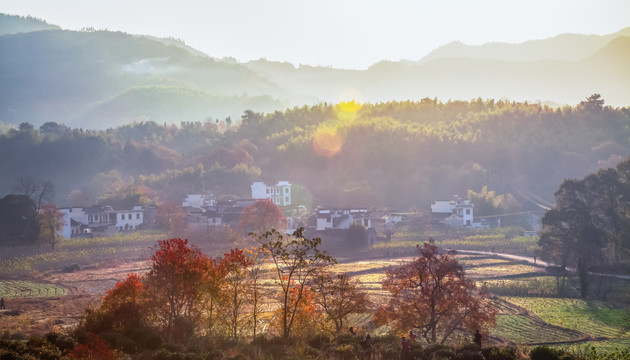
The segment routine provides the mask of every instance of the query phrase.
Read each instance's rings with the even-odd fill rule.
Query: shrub
[[[318,349],[322,349],[325,345],[330,343],[331,341],[330,337],[327,335],[322,333],[318,333],[308,339],[308,345],[314,348]]]
[[[435,353],[435,357],[443,357],[447,355],[449,359],[454,356],[454,349],[450,346],[439,344],[428,345],[424,350],[424,358],[431,359]]]
[[[50,332],[45,335],[45,340],[50,343],[57,347],[63,354],[67,353],[74,348],[74,343],[73,339],[69,336],[64,334],[60,334],[55,332]]]
[[[491,347],[487,347],[482,349],[482,353],[487,360],[515,360],[517,355],[514,347],[501,348],[493,346]]]
[[[571,354],[565,351],[551,348],[547,346],[537,346],[530,351],[530,360],[572,360],[575,358]]]
[[[479,350],[473,351],[467,350],[460,353],[453,358],[455,360],[485,360],[484,356],[482,354]]]

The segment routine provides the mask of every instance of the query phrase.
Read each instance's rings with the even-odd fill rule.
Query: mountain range
[[[5,124],[31,123],[37,126],[50,121],[87,129],[106,128],[142,120],[169,123],[231,119],[237,122],[244,110],[271,112],[289,107],[348,100],[348,92],[358,101],[373,103],[392,100],[419,100],[423,98],[436,98],[442,101],[479,98],[503,99],[573,105],[594,93],[599,93],[612,106],[630,106],[630,27],[605,36],[565,34],[548,39],[512,44],[495,43],[478,46],[470,46],[455,42],[440,47],[418,61],[380,62],[365,70],[347,70],[328,67],[296,66],[292,64],[260,60],[243,63],[212,57],[188,46],[181,41],[107,31],[68,31],[41,20],[0,14],[0,121]]]

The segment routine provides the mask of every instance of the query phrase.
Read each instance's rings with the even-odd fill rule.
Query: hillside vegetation
[[[184,122],[178,126],[142,121],[102,131],[90,131],[49,122],[38,129],[27,123],[0,136],[0,170],[3,174],[0,193],[9,194],[18,176],[29,176],[51,180],[57,187],[56,203],[71,205],[67,196],[73,188],[87,193],[93,200],[102,194],[133,196],[144,199],[180,201],[183,194],[205,192],[250,197],[250,182],[259,180],[271,182],[285,179],[304,187],[302,198],[313,197],[313,205],[387,207],[397,209],[428,209],[430,202],[473,190],[479,193],[484,186],[498,194],[513,193],[523,210],[535,209],[537,204],[552,202],[554,191],[564,179],[581,177],[600,168],[613,167],[630,154],[628,144],[630,109],[605,107],[602,99],[595,95],[573,107],[551,108],[535,104],[489,100],[439,102],[435,99],[359,105],[355,103],[325,104],[265,114],[247,111],[238,119]],[[168,94],[172,88],[155,88],[148,91]]]
[[[134,121],[147,120],[169,124],[214,119],[237,118],[246,109],[268,113],[290,107],[344,101],[372,102],[409,100],[418,101],[424,98],[453,99],[491,98],[560,104],[573,104],[594,92],[600,93],[614,106],[628,105],[630,76],[627,64],[630,60],[629,29],[602,36],[566,34],[551,38],[515,44],[487,44],[473,48],[462,44],[449,44],[437,49],[419,61],[380,62],[364,70],[349,70],[274,62],[263,59],[242,63],[229,59],[218,59],[190,47],[180,40],[166,39],[100,30],[70,31],[61,29],[42,20],[0,14],[0,122],[16,125],[26,121],[38,126],[50,120],[74,127],[101,129]],[[164,96],[164,92],[147,89],[164,88],[177,89],[177,96]]]

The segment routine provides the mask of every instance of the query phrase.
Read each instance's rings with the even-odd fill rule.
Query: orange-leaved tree
[[[112,330],[123,332],[128,329],[140,327],[140,325],[145,323],[143,315],[143,301],[142,296],[143,286],[141,277],[134,273],[130,273],[125,280],[117,282],[113,288],[107,291],[102,301],[100,308],[101,312],[110,318]]]
[[[275,229],[282,231],[287,227],[287,222],[281,210],[271,201],[267,199],[260,199],[244,209],[239,218],[238,227],[243,233],[247,234],[253,232],[261,234],[271,229]]]
[[[203,299],[203,289],[209,280],[209,275],[213,262],[209,259],[195,246],[189,246],[187,239],[173,238],[171,239],[158,241],[158,248],[151,258],[151,269],[145,278],[144,286],[146,297],[146,302],[150,315],[150,320],[159,326],[167,337],[171,340],[179,337],[192,335],[197,325],[202,311]]]
[[[290,338],[292,328],[300,312],[300,305],[304,294],[313,278],[324,268],[337,262],[336,260],[320,249],[321,239],[317,238],[309,239],[303,236],[303,228],[299,228],[289,237],[273,229],[261,235],[251,234],[261,244],[261,248],[269,253],[270,259],[274,266],[275,278],[281,289],[280,310],[280,329],[283,339]]]
[[[487,331],[488,327],[494,324],[495,317],[493,308],[482,292],[477,290],[474,282],[466,279],[463,268],[456,260],[452,251],[441,255],[433,242],[418,246],[419,257],[410,262],[387,271],[381,286],[391,294],[390,298],[377,309],[376,320],[380,324],[390,323],[394,329],[402,330],[415,329],[428,344],[443,343],[448,339],[459,335],[468,336],[477,329]]]
[[[347,273],[335,274],[328,271],[322,271],[313,279],[312,292],[315,294],[314,299],[315,303],[321,308],[326,315],[326,318],[334,324],[334,333],[339,334],[344,327],[344,323],[349,315],[353,313],[365,313],[371,308],[372,304],[366,292],[361,289],[359,283],[356,279],[352,279]]]
[[[247,328],[247,321],[249,316],[248,305],[248,294],[251,288],[250,278],[247,270],[253,263],[252,259],[248,257],[244,251],[239,249],[232,249],[229,253],[225,253],[219,264],[224,277],[220,287],[222,303],[221,308],[223,314],[222,318],[226,324],[228,335],[234,339],[238,339],[239,335]]]

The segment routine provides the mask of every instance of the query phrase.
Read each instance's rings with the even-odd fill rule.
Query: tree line
[[[56,203],[69,207],[80,198],[94,202],[106,195],[151,193],[160,201],[179,201],[184,194],[206,192],[243,197],[249,196],[249,186],[254,180],[273,181],[287,179],[304,189],[304,198],[313,198],[313,203],[331,206],[374,206],[400,209],[423,208],[433,201],[472,191],[479,193],[484,187],[499,194],[516,193],[515,189],[522,189],[548,200],[563,179],[580,177],[601,167],[613,166],[630,154],[628,146],[630,109],[605,106],[602,97],[595,94],[576,106],[551,107],[539,104],[501,100],[441,101],[434,99],[370,104],[344,103],[298,107],[266,114],[245,111],[238,121],[208,118],[203,121],[183,121],[178,125],[142,121],[101,131],[76,129],[51,121],[36,129],[27,122],[0,135],[0,171],[15,176],[0,180],[0,188],[7,192],[12,178],[26,176],[48,179],[58,185]]]
[[[550,261],[557,265],[557,285],[559,294],[564,294],[567,286],[573,285],[579,288],[582,297],[593,296],[604,299],[615,281],[614,277],[597,275],[609,273],[619,273],[619,267],[627,267],[630,253],[630,160],[624,160],[613,168],[602,169],[579,179],[566,179],[555,193],[555,206],[546,212],[542,220],[543,228],[539,242],[542,258]],[[571,284],[568,276],[576,272],[578,280],[578,284]]]
[[[233,249],[216,259],[209,258],[185,239],[175,238],[159,241],[151,260],[150,270],[144,275],[130,274],[107,292],[98,307],[87,309],[75,335],[79,343],[89,344],[95,336],[106,341],[109,346],[132,353],[146,349],[155,349],[163,343],[188,343],[195,339],[231,339],[235,341],[255,341],[260,337],[275,338],[286,344],[324,336],[347,334],[348,316],[352,314],[375,314],[376,325],[390,325],[397,331],[417,331],[422,344],[442,344],[469,336],[476,329],[487,331],[494,323],[494,311],[484,293],[475,287],[474,282],[466,279],[462,268],[450,253],[440,253],[432,242],[419,247],[416,260],[387,271],[382,287],[392,295],[390,300],[378,304],[368,296],[360,282],[346,273],[334,273],[331,267],[338,261],[319,248],[321,239],[304,237],[300,228],[291,237],[273,229],[260,234],[249,234],[261,245],[253,249]]]

